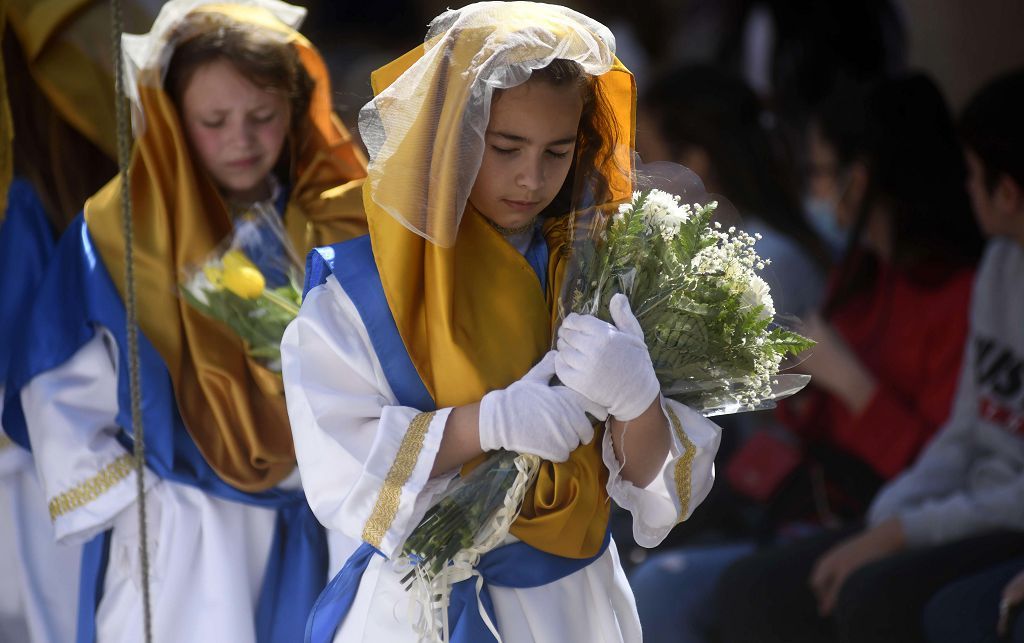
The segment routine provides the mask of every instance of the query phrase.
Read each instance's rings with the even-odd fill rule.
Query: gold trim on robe
[[[397,514],[402,488],[410,478],[418,460],[430,424],[437,412],[425,412],[417,414],[410,424],[400,444],[399,450],[382,486],[370,516],[365,525],[362,534],[362,540],[379,549],[382,541]]]
[[[103,468],[96,474],[73,488],[56,496],[49,501],[48,505],[51,521],[55,521],[59,517],[87,504],[101,496],[116,484],[129,476],[134,470],[134,455],[125,453]]]
[[[679,522],[683,522],[689,514],[689,510],[691,491],[692,465],[697,451],[696,447],[686,434],[674,409],[665,405],[665,410],[671,424],[672,429],[684,449],[684,453],[675,463],[673,475],[676,486],[676,492],[680,502],[680,513]]]

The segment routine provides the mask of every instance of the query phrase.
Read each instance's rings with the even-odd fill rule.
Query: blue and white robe
[[[307,629],[307,641],[415,641],[412,596],[400,583],[405,571],[392,565],[404,541],[456,472],[430,477],[450,408],[435,409],[400,343],[374,265],[367,236],[312,253],[307,269],[308,292],[298,318],[288,327],[282,345],[285,389],[303,484],[315,515],[330,531],[364,543],[349,560],[354,575],[336,578],[322,597]],[[613,544],[582,568],[564,567],[562,561],[550,561],[565,570],[549,575],[555,580],[536,586],[519,575],[487,587],[493,612],[503,641],[640,641],[641,631],[633,598]],[[636,540],[652,547],[704,499],[713,482],[713,461],[721,434],[716,425],[686,407],[668,401],[681,420],[683,435],[676,435],[661,475],[648,487],[640,490],[621,478],[608,431],[603,446],[604,461],[609,470],[608,490],[612,498],[633,513]],[[546,565],[532,548],[525,548],[520,566]],[[539,235],[519,249],[532,266],[535,244],[544,240]],[[464,615],[478,611],[474,594],[472,604],[465,607]],[[525,545],[509,535],[505,545]],[[462,640],[486,640],[471,633]]]
[[[25,336],[11,362],[3,424],[10,437],[32,450],[56,539],[62,543],[85,543],[76,640],[134,643],[143,639],[136,481],[131,457],[132,437],[123,304],[80,215],[61,239],[40,286]],[[200,641],[267,642],[300,639],[309,608],[328,578],[326,535],[309,510],[295,474],[276,488],[257,494],[243,493],[221,480],[200,455],[178,412],[168,368],[143,333],[139,344],[146,445],[146,475],[151,606],[155,641]]]

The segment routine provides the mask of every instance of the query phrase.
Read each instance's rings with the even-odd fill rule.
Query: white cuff
[[[422,518],[437,493],[444,489],[449,478],[456,473],[431,479],[430,475],[451,408],[447,408],[432,412],[415,412],[412,408],[391,406],[384,408],[379,427],[362,471],[349,496],[354,500],[351,514],[357,522],[362,524],[361,538],[389,557],[393,556],[410,532]],[[401,426],[403,430],[386,430],[396,428]],[[402,414],[400,419],[392,414]]]
[[[62,544],[72,545],[86,542],[96,534],[109,528],[120,513],[138,499],[136,476],[133,455],[123,451],[94,473],[75,485],[47,499],[49,514],[54,527],[56,540]],[[144,474],[144,484],[147,491],[160,479],[147,467]]]
[[[714,459],[720,442],[721,430],[716,424],[680,403],[662,397],[662,407],[669,422],[672,438],[670,452],[660,473],[646,488],[639,488],[620,476],[622,467],[615,455],[611,438],[611,431],[605,431],[602,454],[610,475],[606,488],[611,498],[620,506],[630,511],[633,517],[633,536],[639,545],[650,548],[659,545],[675,525],[689,517],[710,491],[714,478]]]

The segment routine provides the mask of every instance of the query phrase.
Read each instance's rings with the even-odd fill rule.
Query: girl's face
[[[583,105],[580,90],[574,84],[558,87],[539,81],[526,83],[503,91],[493,99],[481,166],[469,197],[473,206],[492,222],[505,228],[516,228],[528,223],[551,203],[561,188],[571,167]]]
[[[830,204],[834,210],[836,222],[842,230],[848,230],[854,225],[867,197],[869,174],[864,162],[856,160],[841,168],[834,146],[825,140],[818,126],[812,125],[808,133],[808,179],[809,196]],[[873,205],[870,210],[860,242],[887,260],[892,256],[893,233],[891,216],[884,208]]]
[[[182,95],[182,117],[187,137],[202,165],[229,199],[241,201],[253,201],[270,197],[270,189],[266,178],[280,156],[290,122],[290,107],[287,98],[279,93],[259,88],[239,73],[228,60],[216,60],[195,68]]]

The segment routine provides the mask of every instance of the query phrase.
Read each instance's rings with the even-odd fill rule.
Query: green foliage
[[[203,301],[188,288],[181,288],[182,295],[188,304],[202,313],[228,326],[245,344],[247,352],[251,357],[272,370],[280,371],[280,344],[286,327],[296,315],[301,301],[301,294],[291,283],[278,288],[266,290],[256,298],[248,299],[239,296],[229,290],[212,286],[202,290]]]
[[[578,274],[570,286],[567,302],[571,311],[611,321],[608,305],[614,293],[625,293],[642,327],[658,377],[668,395],[704,412],[737,403],[751,409],[772,397],[771,382],[783,358],[807,350],[814,342],[775,324],[770,303],[760,303],[755,293],[756,272],[763,263],[753,250],[754,239],[737,231],[722,232],[711,221],[717,204],[664,206],[669,195],[648,191],[635,194],[633,201],[613,216],[603,234],[577,248]]]

